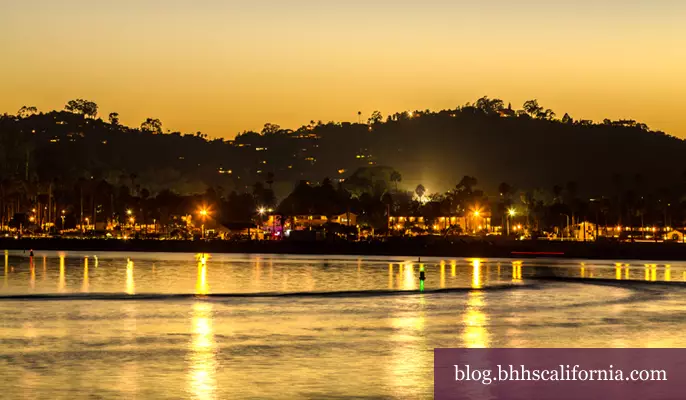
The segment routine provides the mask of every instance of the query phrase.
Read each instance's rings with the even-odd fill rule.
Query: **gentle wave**
[[[650,281],[635,279],[621,279],[621,280],[609,278],[590,278],[570,277],[549,275],[541,276],[537,276],[526,276],[526,279],[541,282],[550,282],[573,283],[586,284],[603,285],[634,288],[639,287],[646,287],[646,288],[659,286],[662,287],[669,287],[686,288],[686,282],[682,281]]]
[[[466,293],[474,291],[492,292],[497,291],[523,289],[539,289],[537,284],[506,284],[504,285],[496,285],[480,288],[451,288],[426,290],[422,293],[418,290],[376,290],[354,291],[308,292],[290,292],[226,293],[197,294],[191,293],[173,293],[169,294],[157,293],[128,294],[124,293],[56,293],[34,294],[0,295],[0,301],[35,300],[164,300],[187,299],[221,299],[244,298],[344,298],[367,297],[422,295],[432,295],[456,293]]]

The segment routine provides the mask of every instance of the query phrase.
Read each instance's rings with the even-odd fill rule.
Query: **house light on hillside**
[[[340,174],[342,174],[346,172],[346,169],[339,169],[338,172]]]

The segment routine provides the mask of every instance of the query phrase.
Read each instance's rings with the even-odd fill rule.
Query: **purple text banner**
[[[686,349],[434,349],[434,398],[438,400],[591,400],[598,399],[647,400],[667,400],[686,399]]]

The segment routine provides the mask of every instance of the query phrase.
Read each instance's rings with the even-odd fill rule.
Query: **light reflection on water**
[[[1,326],[0,373],[5,379],[4,394],[7,398],[49,398],[59,386],[65,398],[88,398],[95,392],[99,398],[301,398],[344,397],[431,398],[433,351],[434,347],[685,347],[686,338],[668,333],[686,329],[681,313],[686,296],[682,291],[686,263],[659,264],[647,262],[453,259],[347,258],[212,255],[37,253],[33,260],[14,252],[5,256],[3,295],[51,293],[113,293],[127,301],[83,300],[40,299],[28,301],[0,299]],[[539,283],[536,289],[488,290],[495,285],[529,285],[537,268],[552,267],[563,277],[612,279],[612,286],[563,282]],[[327,296],[253,297],[211,297],[215,294],[270,292],[340,292],[353,290],[363,294]],[[420,267],[426,269],[426,292],[381,297],[376,291],[416,291]],[[196,298],[165,298],[128,300],[128,294],[190,294]],[[431,293],[440,288],[464,288],[461,292]],[[38,256],[43,260],[40,280],[35,278]],[[656,281],[673,282],[675,286],[654,285]]]
[[[192,305],[193,310],[192,315],[192,341],[190,346],[189,391],[195,399],[203,400],[215,398],[216,380],[216,344],[214,340],[212,310],[213,304],[205,302],[197,302]]]
[[[134,263],[131,259],[127,260],[126,271],[126,293],[130,295],[136,294],[135,293],[134,270]]]

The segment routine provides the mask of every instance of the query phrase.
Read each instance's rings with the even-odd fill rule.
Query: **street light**
[[[516,216],[516,211],[514,208],[510,208],[508,211],[508,218],[506,218],[507,226],[507,234],[509,237],[510,233],[510,219]]]
[[[570,216],[567,214],[562,213],[559,215],[564,215],[566,218],[567,223],[566,230],[566,234],[569,238],[571,236],[569,231],[570,227],[569,224]],[[564,239],[564,234],[563,236],[563,241]]]
[[[203,240],[205,237],[205,232],[204,228],[205,222],[206,219],[209,214],[209,211],[206,209],[208,208],[202,208],[199,212],[200,215],[202,219],[201,230],[201,236]]]
[[[480,210],[476,209],[478,210],[473,211],[473,215],[475,218],[479,218],[481,214]],[[476,229],[475,231],[474,226],[472,226],[472,229],[474,233],[476,233]],[[476,223],[473,219],[473,224],[476,225]]]

